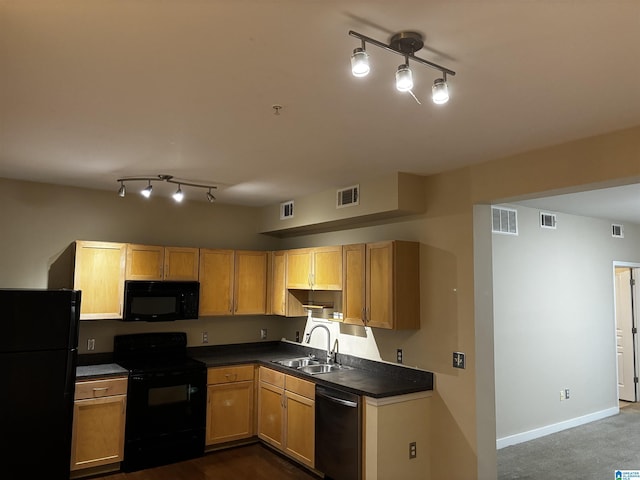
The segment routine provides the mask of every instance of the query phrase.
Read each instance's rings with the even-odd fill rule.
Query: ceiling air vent
[[[556,214],[546,213],[544,212],[540,212],[540,228],[556,229],[557,221]]]
[[[292,200],[293,201],[284,202],[280,204],[280,218],[281,220],[291,218],[294,216],[294,201]]]
[[[624,238],[624,230],[623,225],[619,224],[612,224],[612,237],[619,238]]]
[[[514,209],[499,207],[492,207],[492,232],[514,235],[518,235],[517,224],[517,211]]]
[[[337,208],[359,205],[359,185],[355,185],[343,189],[337,190]]]

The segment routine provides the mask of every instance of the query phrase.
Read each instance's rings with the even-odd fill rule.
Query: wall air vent
[[[619,238],[624,238],[624,229],[623,225],[619,224],[612,224],[612,237]]]
[[[359,185],[354,185],[343,189],[337,190],[337,199],[336,208],[359,205]]]
[[[517,211],[513,209],[501,207],[492,207],[492,232],[513,235],[518,235],[517,222]]]
[[[294,201],[292,200],[290,201],[281,203],[280,206],[280,218],[281,220],[286,219],[293,218],[294,214]]]
[[[540,228],[556,229],[557,221],[557,219],[556,214],[541,212],[540,213]]]

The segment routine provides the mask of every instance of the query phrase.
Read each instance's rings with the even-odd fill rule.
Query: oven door
[[[131,471],[204,455],[206,412],[206,367],[200,370],[164,372],[130,373],[127,400],[127,418],[125,432],[125,452],[123,466],[124,471]]]

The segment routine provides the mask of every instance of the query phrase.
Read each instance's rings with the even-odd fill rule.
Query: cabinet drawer
[[[285,374],[265,367],[260,367],[260,381],[274,385],[281,388],[284,388],[284,380]]]
[[[236,382],[254,380],[254,365],[244,365],[242,366],[218,367],[208,369],[208,377],[207,384],[216,384]]]
[[[76,382],[75,391],[75,400],[97,398],[114,395],[126,394],[128,381],[127,377],[119,377],[113,378],[83,381]]]
[[[293,376],[287,375],[285,381],[286,382],[285,387],[286,390],[300,395],[306,397],[310,399],[315,399],[315,384],[312,382],[298,378]]]

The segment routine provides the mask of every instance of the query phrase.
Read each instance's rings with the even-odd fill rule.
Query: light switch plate
[[[459,352],[453,352],[453,366],[454,368],[465,369],[465,353]]]

